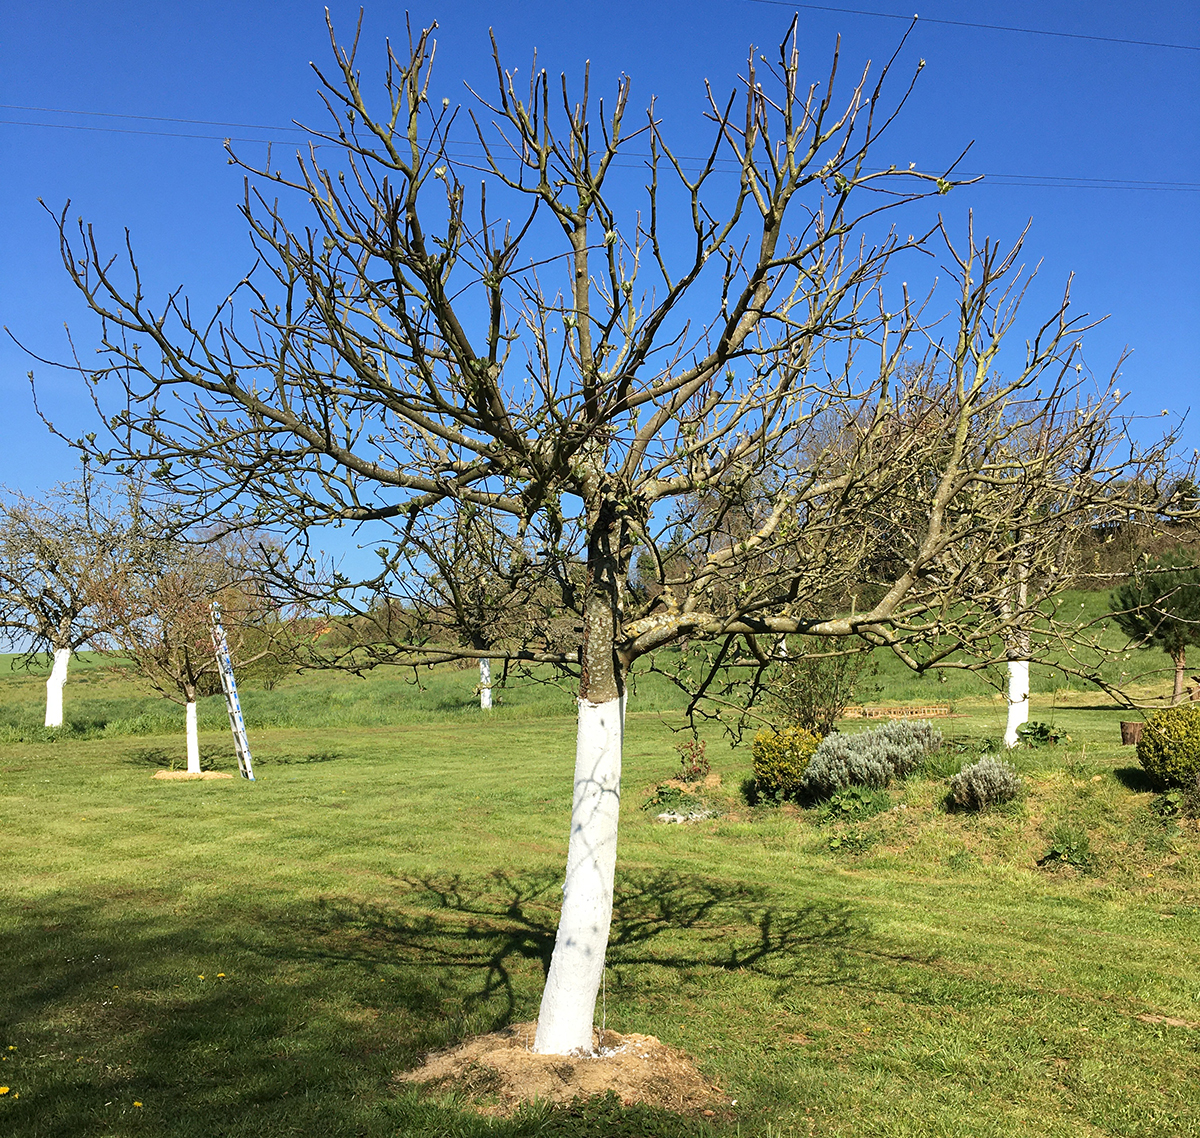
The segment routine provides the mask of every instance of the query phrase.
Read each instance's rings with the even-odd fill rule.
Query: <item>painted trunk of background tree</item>
[[[70,648],[54,648],[52,671],[46,683],[47,696],[46,701],[45,727],[61,727],[63,723],[63,690],[67,680],[68,668],[72,653]]]
[[[491,660],[485,657],[479,660],[479,684],[480,706],[481,710],[490,710],[492,706],[492,693]]]
[[[1003,741],[1006,747],[1016,747],[1020,741],[1019,728],[1029,721],[1030,695],[1030,674],[1031,638],[1027,629],[1022,627],[1018,616],[1016,626],[1006,639],[1007,673],[1007,716]],[[1028,565],[1022,564],[1015,569],[1017,578],[1014,609],[1017,614],[1026,614],[1028,607]]]
[[[79,250],[59,217],[64,266],[104,326],[104,363],[80,372],[103,407],[111,387],[121,398],[102,456],[149,467],[197,504],[234,503],[229,525],[270,525],[308,540],[322,525],[356,525],[376,534],[382,570],[366,583],[331,578],[329,594],[357,608],[371,634],[350,651],[349,666],[464,660],[550,665],[578,679],[578,729],[562,914],[543,996],[535,1049],[549,1054],[589,1050],[613,907],[626,679],[639,660],[667,661],[698,717],[733,707],[779,659],[787,635],[852,639],[889,650],[914,670],[993,665],[1010,623],[1000,617],[1013,531],[1021,532],[1041,590],[1063,587],[1050,547],[1082,519],[1123,509],[1107,390],[1088,400],[1076,369],[1082,323],[1068,317],[1066,295],[1006,376],[997,369],[1001,343],[1017,318],[1021,246],[952,239],[944,224],[903,239],[881,227],[878,214],[951,189],[952,178],[882,161],[872,152],[897,110],[864,73],[833,111],[837,72],[805,89],[794,25],[769,69],[755,51],[728,101],[707,90],[712,142],[699,160],[676,158],[653,111],[630,129],[626,77],[600,113],[568,96],[535,67],[527,96],[495,56],[498,91],[471,141],[483,147],[466,183],[458,179],[451,101],[430,93],[431,33],[414,36],[408,56],[387,55],[389,106],[374,116],[363,97],[355,54],[333,44],[339,81],[319,80],[335,122],[293,172],[246,168],[270,190],[248,189],[243,209],[263,268],[200,325],[175,297],[156,312],[84,226]],[[936,252],[954,299],[927,321],[905,282]],[[1017,432],[1045,439],[1045,462],[1031,463],[1004,445]],[[321,576],[308,565],[281,580],[311,597]],[[295,224],[282,193],[290,190],[310,216]],[[339,147],[348,166],[342,173],[316,164]],[[650,580],[628,588],[633,552]]]

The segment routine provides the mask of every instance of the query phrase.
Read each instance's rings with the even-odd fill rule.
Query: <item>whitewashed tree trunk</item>
[[[490,659],[481,658],[479,662],[480,686],[480,709],[486,710],[492,708],[491,674]]]
[[[603,974],[612,913],[617,841],[625,695],[599,704],[580,698],[573,803],[562,911],[551,963],[542,998],[533,1051],[550,1054],[591,1053],[595,1005]]]
[[[189,701],[186,705],[186,729],[187,769],[188,773],[201,774],[197,721],[197,705],[195,701]]]
[[[63,722],[63,691],[66,681],[71,652],[69,648],[57,648],[54,653],[54,661],[51,674],[46,683],[47,698],[46,702],[45,727],[61,727]]]
[[[1029,720],[1029,673],[1030,665],[1028,660],[1008,660],[1008,690],[1007,694],[1008,710],[1007,723],[1004,739],[1005,746],[1010,747],[1016,746],[1019,741],[1017,729]]]

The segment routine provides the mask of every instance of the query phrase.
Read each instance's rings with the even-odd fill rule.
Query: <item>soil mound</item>
[[[559,1103],[614,1091],[626,1105],[639,1103],[679,1113],[693,1113],[710,1106],[726,1106],[719,1089],[704,1080],[689,1056],[651,1036],[637,1034],[621,1035],[613,1031],[593,1032],[595,1055],[544,1055],[531,1052],[536,1022],[514,1024],[499,1031],[471,1039],[451,1049],[430,1054],[419,1068],[399,1075],[399,1080],[455,1089],[471,1096],[482,1113],[508,1115],[523,1101],[537,1099]]]
[[[190,773],[186,771],[173,771],[161,770],[152,775],[153,779],[176,780],[198,780],[233,779],[232,774],[226,772],[206,771],[198,773]]]

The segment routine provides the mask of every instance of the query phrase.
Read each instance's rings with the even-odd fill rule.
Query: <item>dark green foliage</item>
[[[1149,809],[1156,817],[1164,822],[1181,818],[1190,819],[1200,818],[1200,781],[1187,787],[1167,791],[1157,796],[1151,803]]]
[[[816,734],[802,727],[790,727],[779,731],[762,731],[756,734],[751,749],[757,796],[764,798],[783,799],[793,797],[798,791],[806,769],[821,740]]]
[[[800,781],[799,790],[805,797],[816,800],[828,798],[847,786],[886,787],[893,777],[906,777],[918,768],[926,754],[941,744],[941,733],[927,721],[892,721],[878,728],[851,735],[836,733],[826,737],[814,752]]]
[[[1160,787],[1192,787],[1200,777],[1200,706],[1189,703],[1157,711],[1147,719],[1137,746],[1138,760]]]
[[[951,805],[963,810],[980,811],[1011,801],[1022,791],[1023,784],[1014,767],[994,756],[986,755],[977,762],[966,766],[951,780],[948,800]]]
[[[1112,593],[1113,622],[1141,649],[1159,648],[1170,656],[1175,664],[1174,699],[1178,700],[1181,691],[1186,648],[1200,643],[1200,569],[1195,566],[1193,558],[1181,550],[1156,559],[1138,570],[1133,579]]]
[[[850,786],[834,794],[827,802],[822,804],[819,810],[819,815],[823,821],[833,822],[859,820],[876,815],[891,808],[891,798],[885,789],[856,786]]]
[[[1017,734],[1021,744],[1028,746],[1040,746],[1057,743],[1060,738],[1065,738],[1069,743],[1070,737],[1064,735],[1056,728],[1050,724],[1039,721],[1029,721],[1017,727]]]
[[[1064,821],[1057,824],[1051,834],[1049,848],[1039,861],[1039,865],[1067,864],[1083,872],[1089,871],[1093,867],[1094,856],[1091,850],[1089,833],[1084,828],[1076,824]]]

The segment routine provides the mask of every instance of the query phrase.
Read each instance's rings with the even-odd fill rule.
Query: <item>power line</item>
[[[865,16],[910,22],[914,21],[951,26],[1106,43],[1200,52],[1200,46],[1159,41],[1150,41],[1053,30],[928,17],[921,17],[917,12],[910,16],[893,13],[797,2],[793,0],[747,0],[751,2],[794,9],[813,10]]]
[[[0,110],[6,110],[122,119],[195,125],[232,127],[238,129],[285,131],[308,133],[305,128],[294,125],[289,126],[254,124],[161,116],[114,113],[20,105],[0,104]]]
[[[1200,192],[1200,183],[1159,180],[1100,178],[1072,175],[1025,174],[1001,171],[960,172],[956,176],[985,179],[984,185],[1071,189],[1132,190],[1155,192]],[[151,130],[82,124],[38,122],[0,119],[0,125],[24,126],[41,129],[81,130],[90,132],[155,137],[166,137],[207,141],[257,143],[290,147],[296,142],[268,138]],[[43,108],[28,108],[0,104],[2,109],[39,110],[62,114],[78,114],[146,121],[202,124],[260,130],[294,130],[303,132],[303,128],[189,119]],[[464,157],[462,146],[478,148],[478,142],[467,141],[453,144],[447,153],[452,159],[456,150],[461,161]],[[707,160],[685,156],[677,156],[680,161],[701,163]],[[644,163],[617,162],[625,168],[640,168]],[[735,164],[729,159],[716,160],[733,170]]]

